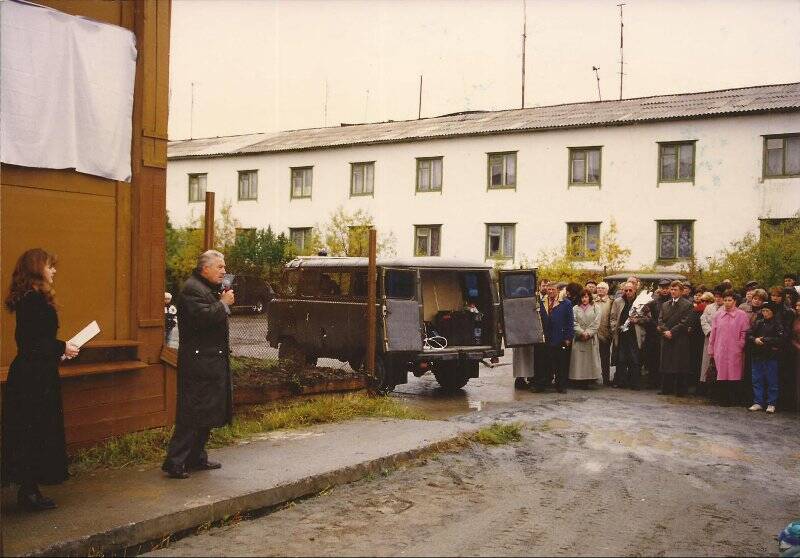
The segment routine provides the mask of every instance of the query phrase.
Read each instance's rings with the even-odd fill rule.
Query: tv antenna
[[[596,77],[597,87],[598,97],[601,102],[602,100],[600,85],[599,71],[600,67],[592,66],[592,70],[594,71]]]
[[[623,37],[624,24],[623,21],[623,7],[627,4],[621,3],[616,5],[620,8],[620,66],[619,77],[620,75],[619,84],[619,99],[622,100],[623,96],[623,87],[624,65]]]
[[[526,0],[523,0],[523,23],[522,46],[522,55],[521,78],[521,108],[525,109],[525,93],[526,71],[526,50],[527,28],[527,5]]]

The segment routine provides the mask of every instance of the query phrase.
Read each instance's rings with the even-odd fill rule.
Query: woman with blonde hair
[[[56,257],[39,248],[29,250],[22,254],[16,264],[5,303],[7,309],[16,315],[16,333],[17,354],[9,369],[2,411],[2,477],[4,485],[13,482],[19,485],[18,504],[28,511],[41,511],[56,507],[54,502],[41,494],[38,484],[58,484],[68,477],[63,414],[58,367],[60,358],[71,358],[78,355],[78,347],[57,339],[58,319],[54,300],[53,279],[55,272]]]

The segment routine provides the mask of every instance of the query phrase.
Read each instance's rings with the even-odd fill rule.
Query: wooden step
[[[145,362],[138,360],[128,360],[124,361],[120,361],[78,364],[64,364],[59,367],[59,377],[64,378],[102,374],[109,374],[133,371],[144,369],[149,365]],[[8,367],[2,367],[0,370],[0,383],[6,383],[8,374]]]

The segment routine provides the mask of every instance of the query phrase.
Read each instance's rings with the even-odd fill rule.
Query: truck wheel
[[[370,391],[378,395],[386,395],[392,391],[395,387],[393,371],[394,364],[390,358],[382,357],[377,357],[375,363],[375,377],[370,376],[368,384]]]
[[[265,305],[263,300],[259,299],[254,305],[253,308],[253,312],[257,314],[261,314],[263,313],[265,309]]]
[[[293,369],[301,369],[305,366],[307,358],[304,351],[294,339],[284,339],[279,343],[278,356],[279,360],[284,361]]]
[[[442,362],[434,364],[433,372],[436,379],[444,391],[454,391],[463,388],[468,382],[470,378],[469,366],[459,366],[458,362],[451,361],[449,362]]]

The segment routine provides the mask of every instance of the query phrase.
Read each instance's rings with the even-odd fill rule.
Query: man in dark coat
[[[661,354],[660,371],[662,375],[662,389],[660,394],[674,394],[682,396],[687,394],[688,376],[692,370],[691,355],[691,339],[688,332],[688,325],[692,316],[693,306],[690,301],[682,297],[682,283],[674,280],[670,285],[670,299],[663,303],[658,321],[657,331],[661,334]]]
[[[657,329],[659,315],[664,302],[670,300],[669,288],[670,280],[663,279],[658,282],[658,289],[654,294],[653,299],[642,308],[640,322],[645,331],[645,337],[642,349],[644,363],[648,373],[647,381],[650,388],[657,388],[661,386],[660,363],[661,337]]]
[[[178,354],[178,380],[176,425],[162,468],[171,478],[189,478],[188,470],[218,469],[222,465],[208,460],[205,448],[211,429],[228,424],[232,417],[232,383],[229,362],[229,339],[228,316],[235,297],[232,290],[220,290],[225,273],[224,255],[219,252],[210,250],[200,256],[197,267],[182,289],[178,307],[178,320],[181,325]]]

